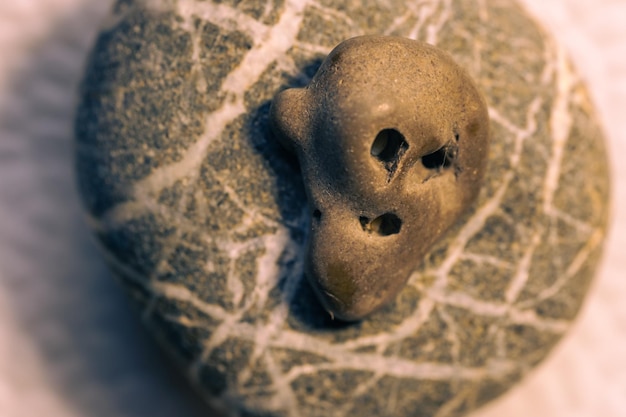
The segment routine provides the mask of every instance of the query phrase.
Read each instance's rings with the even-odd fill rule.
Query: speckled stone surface
[[[146,321],[210,401],[227,416],[460,416],[502,393],[540,362],[568,329],[581,304],[599,258],[607,221],[608,175],[603,139],[583,85],[564,54],[518,7],[508,0],[391,1],[228,1],[119,1],[96,45],[88,66],[76,122],[78,181],[90,222],[114,271],[140,303]],[[328,320],[302,276],[304,246],[309,220],[304,191],[297,165],[269,134],[267,120],[270,100],[281,88],[305,85],[330,49],[349,36],[382,33],[422,39],[449,51],[472,75],[488,100],[493,141],[485,183],[476,206],[431,252],[393,304],[359,324],[343,325]]]

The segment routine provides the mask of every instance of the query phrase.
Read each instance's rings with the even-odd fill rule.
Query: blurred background
[[[105,268],[82,221],[72,173],[72,121],[77,88],[88,51],[111,3],[107,0],[0,0],[0,417],[46,416],[51,417],[193,417],[211,416],[142,328],[138,315]],[[597,279],[575,327],[551,356],[519,386],[488,407],[475,412],[471,417],[626,417],[626,163],[620,159],[626,155],[626,0],[522,0],[532,14],[568,48],[591,91],[607,133],[613,173],[613,217],[612,228]]]

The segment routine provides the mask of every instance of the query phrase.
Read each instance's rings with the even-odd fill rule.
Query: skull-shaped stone
[[[359,320],[394,298],[429,249],[472,203],[478,193],[488,154],[489,122],[485,102],[469,75],[446,53],[425,43],[398,37],[363,36],[344,41],[331,52],[307,87],[282,91],[273,101],[271,115],[273,130],[281,142],[296,153],[301,166],[312,216],[305,273],[327,311],[333,316],[346,320]]]

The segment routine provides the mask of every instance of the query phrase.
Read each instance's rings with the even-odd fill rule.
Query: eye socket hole
[[[400,132],[394,129],[384,129],[378,133],[371,147],[370,153],[384,165],[391,175],[394,173],[403,154],[405,153],[409,146],[404,137]]]
[[[388,236],[400,233],[402,225],[402,220],[396,215],[392,213],[385,213],[371,220],[367,217],[364,216],[358,217],[363,230],[371,234],[376,234],[380,236]]]
[[[423,166],[429,169],[444,169],[450,167],[453,163],[457,153],[456,148],[447,145],[442,147],[434,152],[424,156],[421,158]]]

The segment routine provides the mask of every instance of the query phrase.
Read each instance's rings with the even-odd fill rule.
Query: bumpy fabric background
[[[87,52],[109,6],[109,1],[69,0],[18,0],[0,2],[0,417],[44,415],[54,417],[207,416],[205,408],[156,347],[118,285],[111,279],[82,221],[73,183],[71,129],[76,90]],[[475,413],[473,417],[518,416],[587,416],[624,417],[626,411],[626,293],[626,166],[619,156],[626,154],[626,46],[626,3],[622,0],[523,0],[530,10],[567,46],[588,83],[607,130],[613,170],[613,224],[602,267],[577,325],[542,366],[518,387],[493,404]]]

